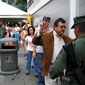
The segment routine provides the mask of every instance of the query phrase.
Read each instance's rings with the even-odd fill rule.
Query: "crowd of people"
[[[83,85],[85,84],[84,79],[83,77],[85,77],[81,74],[81,72],[78,77],[78,72],[76,77],[75,73],[74,69],[75,71],[75,69],[72,63],[72,60],[68,54],[63,48],[64,45],[70,43],[68,42],[72,42],[74,43],[73,46],[74,51],[75,55],[76,56],[72,56],[75,57],[77,65],[77,68],[81,68],[82,66],[82,70],[83,69],[85,68],[83,63],[85,62],[85,54],[83,49],[84,49],[85,44],[84,41],[85,43],[84,37],[85,39],[85,16],[81,16],[77,17],[74,18],[74,25],[71,27],[74,28],[74,32],[76,37],[74,38],[76,39],[71,39],[70,37],[65,34],[64,33],[66,29],[66,22],[63,18],[59,18],[55,21],[53,26],[53,30],[50,31],[49,26],[51,18],[46,16],[44,17],[43,18],[43,24],[41,23],[39,31],[37,32],[32,41],[34,45],[42,46],[43,50],[42,55],[39,57],[40,56],[35,56],[38,57],[40,61],[40,63],[38,67],[40,68],[38,79],[39,81],[37,85],[82,85],[82,82],[83,84]],[[79,77],[80,75],[82,79],[79,80]],[[80,72],[82,71],[82,74],[84,73],[84,70],[83,71],[81,70]],[[71,53],[73,51],[70,51],[70,55]],[[40,75],[42,77],[40,78]],[[42,79],[43,80],[39,80],[41,79]],[[38,61],[37,63],[39,63]],[[83,80],[83,82],[81,81]],[[48,32],[49,31],[51,32]],[[40,73],[41,71],[41,74]]]
[[[74,73],[74,67],[72,66],[72,62],[69,56],[63,48],[64,45],[70,43],[68,42],[72,42],[74,43],[73,46],[76,60],[77,66],[78,68],[82,67],[82,63],[85,62],[85,51],[84,53],[85,45],[85,16],[81,16],[77,17],[74,18],[74,25],[71,27],[74,28],[74,32],[76,37],[74,38],[76,39],[71,39],[69,36],[64,33],[66,29],[66,23],[65,19],[61,18],[61,17],[55,20],[53,27],[54,28],[50,28],[49,26],[51,19],[48,15],[45,15],[40,23],[40,24],[39,28],[37,24],[34,24],[37,26],[30,26],[30,25],[26,23],[22,26],[17,23],[15,23],[11,24],[11,25],[7,23],[2,23],[4,22],[0,21],[0,38],[7,37],[12,37],[18,39],[20,43],[20,45],[24,47],[24,56],[26,60],[26,70],[25,72],[27,76],[28,74],[29,76],[31,67],[33,67],[34,70],[33,75],[38,78],[38,81],[36,85],[81,85],[81,84],[77,78],[77,77]],[[63,82],[65,83],[62,83],[62,77],[65,76],[67,80],[64,81]],[[68,81],[68,79],[69,79],[71,80]],[[2,30],[4,31],[1,31]]]

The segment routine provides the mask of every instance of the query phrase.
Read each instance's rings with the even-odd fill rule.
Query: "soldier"
[[[5,34],[6,30],[5,26],[4,26],[2,21],[0,21],[0,39],[5,37]]]

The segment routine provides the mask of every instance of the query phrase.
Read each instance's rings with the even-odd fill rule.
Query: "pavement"
[[[23,56],[24,48],[22,47],[20,47],[18,53],[18,65],[20,69],[20,72],[17,74],[4,75],[0,75],[0,85],[37,85],[37,83],[38,79],[33,75],[33,68],[31,68],[31,71],[29,75],[26,75],[25,72],[26,63],[25,62],[25,57]],[[1,60],[0,59],[0,61],[1,61]]]

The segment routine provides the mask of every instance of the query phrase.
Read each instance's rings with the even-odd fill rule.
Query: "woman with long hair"
[[[35,47],[35,46],[32,42],[32,40],[34,36],[35,28],[32,26],[31,25],[28,29],[28,34],[25,39],[24,45],[26,52],[27,56],[26,69],[26,74],[27,76],[30,72],[31,63],[32,57],[35,57],[36,56]]]

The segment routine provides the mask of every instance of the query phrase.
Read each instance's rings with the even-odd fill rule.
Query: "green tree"
[[[14,0],[16,5],[21,4],[26,5],[27,4],[27,0]]]
[[[1,0],[4,2],[6,2],[6,0]]]
[[[14,0],[8,0],[8,4],[13,5],[14,4]]]
[[[22,10],[27,12],[27,0],[2,0],[2,1],[14,6]]]
[[[20,9],[27,12],[27,0],[15,0],[15,3],[19,9]]]

